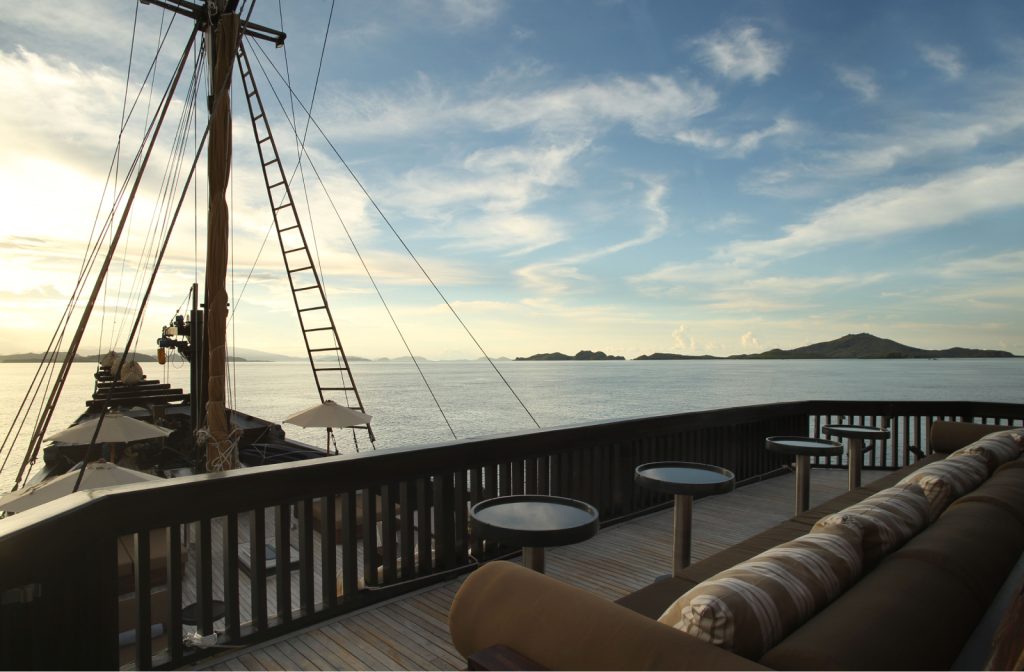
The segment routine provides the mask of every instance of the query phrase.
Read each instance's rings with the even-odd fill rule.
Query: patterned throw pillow
[[[962,455],[979,455],[986,460],[988,468],[990,474],[1001,465],[1019,457],[1022,449],[1021,440],[1017,438],[1020,434],[1012,430],[1007,430],[988,435],[952,453],[950,457]]]
[[[862,531],[862,547],[865,565],[870,566],[905,543],[931,522],[931,504],[918,484],[902,484],[883,490],[839,512],[823,517],[812,527],[812,532],[823,531],[835,526],[854,527]]]
[[[758,658],[837,597],[858,578],[862,571],[861,532],[856,528],[836,526],[819,532],[810,533],[775,547],[706,580],[683,595],[662,614],[659,621],[705,641],[753,660]]]
[[[931,463],[915,471],[900,481],[899,484],[918,484],[930,502],[931,520],[935,520],[955,499],[975,489],[988,478],[988,463],[984,457],[974,454],[962,454]]]

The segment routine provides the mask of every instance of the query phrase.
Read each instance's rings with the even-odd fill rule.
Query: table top
[[[848,438],[875,439],[884,439],[890,436],[889,430],[870,426],[842,425],[825,425],[821,431],[827,435]]]
[[[731,471],[717,466],[696,463],[670,461],[644,464],[636,467],[634,479],[637,484],[654,491],[668,494],[699,495],[719,494],[733,490],[735,486],[735,476]]]
[[[577,543],[593,536],[597,532],[599,525],[598,511],[591,505],[578,500],[544,495],[516,495],[495,498],[479,502],[470,509],[470,518],[473,531],[484,538],[516,546],[540,547],[555,546]]]
[[[840,455],[843,451],[843,445],[832,440],[795,436],[773,436],[766,438],[766,448],[770,451],[788,455],[805,455],[811,457]]]

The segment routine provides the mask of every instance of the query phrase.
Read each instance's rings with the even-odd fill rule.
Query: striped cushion
[[[909,540],[931,522],[930,504],[921,487],[915,484],[902,484],[883,490],[839,512],[823,517],[812,527],[812,532],[825,530],[837,525],[858,528],[862,533],[862,547],[865,565],[870,566]]]
[[[964,455],[952,456],[940,461],[931,463],[915,471],[900,481],[900,484],[918,484],[930,502],[931,519],[935,520],[953,500],[973,490],[988,478],[988,463],[984,457],[972,453]]]
[[[962,455],[979,455],[985,459],[990,474],[1003,464],[1017,458],[1021,454],[1022,446],[1019,432],[1008,430],[990,434],[952,453],[950,457]]]
[[[837,526],[818,532],[810,533],[775,547],[708,579],[681,596],[659,617],[659,622],[672,626],[700,639],[754,660],[758,658],[838,596],[859,577],[862,570],[861,531],[855,528]]]

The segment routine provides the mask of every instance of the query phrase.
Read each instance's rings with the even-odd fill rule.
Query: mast
[[[230,438],[225,403],[226,333],[228,299],[226,288],[229,242],[229,216],[226,193],[229,182],[232,147],[231,108],[231,76],[238,43],[239,17],[233,10],[236,3],[228,0],[208,0],[207,9],[210,19],[207,25],[207,36],[211,89],[210,130],[208,156],[209,200],[207,231],[206,285],[205,290],[206,311],[205,320],[207,364],[206,429],[206,471],[220,471],[238,467],[237,444]]]

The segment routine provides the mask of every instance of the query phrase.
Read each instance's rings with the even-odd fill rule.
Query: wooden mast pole
[[[237,446],[230,435],[225,405],[226,333],[228,302],[226,283],[229,243],[229,215],[226,196],[229,181],[232,149],[230,88],[233,65],[238,44],[239,18],[230,0],[208,0],[207,8],[210,14],[208,25],[208,51],[210,59],[211,91],[212,95],[208,160],[209,192],[206,275],[206,313],[205,317],[208,385],[206,404],[206,471],[221,471],[234,468],[239,465]]]

